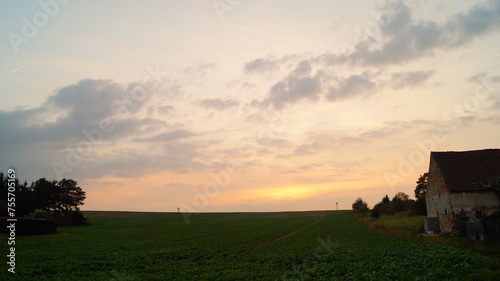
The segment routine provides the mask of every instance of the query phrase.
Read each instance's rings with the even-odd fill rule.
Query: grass
[[[492,257],[500,264],[500,242],[485,241],[472,241],[463,237],[455,237],[448,235],[439,235],[428,236],[423,234],[424,216],[409,216],[409,213],[402,212],[391,215],[383,215],[377,220],[365,218],[357,218],[362,222],[366,224],[369,230],[411,240],[415,240],[427,243],[432,243],[448,245],[450,246],[475,252]]]
[[[399,213],[392,216],[383,216],[379,219],[379,223],[383,224],[387,228],[402,231],[409,231],[415,233],[423,231],[423,227],[424,221],[425,216],[409,216],[404,213]]]
[[[387,234],[404,238],[413,238],[417,236],[420,236],[423,231],[424,220],[425,216],[410,216],[406,213],[403,212],[392,215],[382,215],[379,219],[375,220],[371,218],[365,218],[360,220],[366,224],[369,230]]]
[[[494,280],[498,275],[498,266],[492,258],[475,253],[442,245],[420,243],[369,231],[347,211],[323,212],[253,213],[229,213],[195,214],[190,217],[191,223],[187,226],[181,214],[171,213],[104,213],[94,212],[88,215],[92,225],[84,227],[63,227],[58,229],[61,234],[44,236],[16,237],[16,275],[8,273],[6,265],[0,273],[0,280],[84,280],[451,280]],[[0,242],[0,251],[5,258],[8,248],[4,237]]]

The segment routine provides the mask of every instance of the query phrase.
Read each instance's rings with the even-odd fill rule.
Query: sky
[[[413,197],[417,179],[428,170],[430,152],[499,148],[500,130],[500,1],[302,1],[278,0],[94,1],[58,0],[22,1],[7,0],[0,3],[0,90],[0,171],[15,167],[19,179],[30,182],[42,177],[49,179],[74,178],[88,195],[82,210],[103,210],[213,212],[329,210],[350,208],[355,199],[361,196],[371,207],[384,197],[402,191]]]

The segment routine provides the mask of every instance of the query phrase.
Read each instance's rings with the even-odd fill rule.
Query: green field
[[[171,213],[124,213],[102,212],[86,213],[92,226],[59,228],[60,235],[17,237],[16,248],[16,274],[8,273],[5,262],[0,276],[0,280],[494,280],[498,273],[498,265],[490,257],[442,245],[420,243],[369,231],[346,211],[325,212],[239,213],[193,214],[190,218],[190,225],[186,224],[181,214]],[[8,251],[6,239],[2,237],[0,250],[6,262]]]

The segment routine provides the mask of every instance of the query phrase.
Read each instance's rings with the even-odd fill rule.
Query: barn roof
[[[448,191],[469,191],[484,190],[483,185],[489,180],[496,177],[500,177],[500,149],[487,149],[485,150],[481,150],[458,152],[431,152],[431,156],[436,163],[448,187]]]

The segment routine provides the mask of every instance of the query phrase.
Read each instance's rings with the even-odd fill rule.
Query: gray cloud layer
[[[326,53],[304,59],[293,68],[289,72],[285,77],[270,87],[267,97],[261,101],[254,101],[253,104],[266,107],[271,105],[278,110],[288,105],[304,101],[317,101],[324,97],[330,101],[337,101],[362,96],[367,96],[383,89],[379,85],[388,85],[391,89],[412,88],[421,86],[435,73],[431,71],[417,70],[404,73],[395,73],[391,75],[392,80],[381,83],[377,83],[387,66],[404,64],[434,55],[438,51],[444,51],[461,47],[470,43],[476,38],[500,28],[500,0],[491,0],[474,5],[466,11],[456,13],[442,22],[414,18],[412,8],[402,3],[395,7],[382,7],[392,11],[390,17],[378,20],[377,32],[370,32],[353,44],[351,50],[346,53]],[[287,55],[280,59],[270,57],[253,59],[244,65],[244,73],[266,73],[287,65],[293,55]],[[337,78],[332,69],[344,65],[361,68],[361,74],[354,74],[342,79]],[[375,68],[379,70],[373,74],[366,74],[369,70]]]
[[[140,113],[141,109],[146,107],[156,90],[134,99],[134,92],[138,84],[121,85],[110,80],[99,80],[85,79],[75,84],[57,89],[41,106],[30,109],[20,109],[13,111],[0,111],[0,130],[5,133],[0,134],[0,151],[10,151],[3,154],[0,163],[2,167],[21,166],[36,169],[43,166],[48,170],[54,161],[67,163],[68,151],[72,151],[81,143],[93,144],[93,153],[86,156],[87,161],[78,166],[77,174],[89,176],[118,175],[137,175],[149,170],[168,169],[179,172],[204,166],[192,159],[200,154],[196,151],[200,145],[184,140],[196,134],[184,129],[179,129],[179,124],[172,125],[162,120],[147,116],[144,112]],[[132,142],[146,142],[152,144],[151,149],[122,147],[114,147],[113,143],[126,144],[127,140]],[[175,108],[171,106],[160,106],[158,111],[166,115]],[[100,146],[109,146],[108,154],[104,155],[97,155]],[[107,122],[111,131],[101,130],[103,121]],[[25,156],[29,147],[32,156]],[[34,147],[44,151],[33,152]],[[31,157],[36,159],[36,163],[32,163]],[[44,175],[51,178],[50,173]]]

